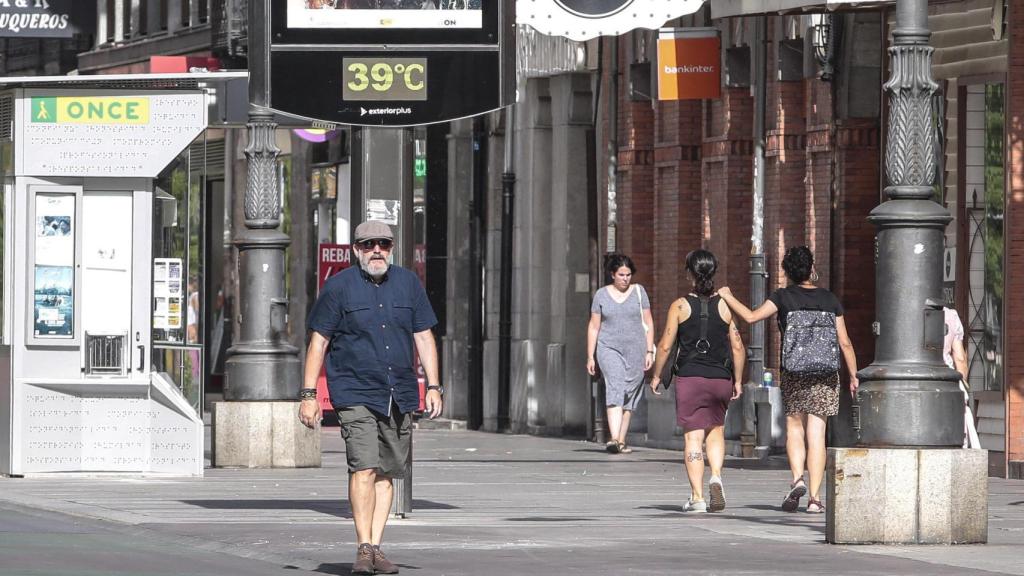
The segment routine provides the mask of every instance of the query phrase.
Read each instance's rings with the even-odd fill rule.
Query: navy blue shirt
[[[362,405],[380,414],[389,414],[392,398],[402,413],[411,412],[419,408],[419,394],[416,375],[413,368],[413,334],[432,328],[438,322],[422,285],[413,272],[397,266],[390,266],[384,280],[376,285],[360,267],[354,266],[334,275],[325,283],[308,319],[308,328],[317,332],[329,340],[327,359],[327,384],[332,404],[336,407]]]

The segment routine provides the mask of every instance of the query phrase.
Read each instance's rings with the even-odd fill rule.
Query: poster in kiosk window
[[[33,332],[36,337],[47,338],[69,339],[74,337],[75,225],[75,194],[61,194],[39,193],[35,195],[34,218]]]

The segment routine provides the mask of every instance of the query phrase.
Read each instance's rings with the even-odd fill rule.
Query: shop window
[[[1005,145],[1005,85],[1001,83],[968,85],[960,94],[966,98],[964,117],[966,128],[965,157],[961,164],[965,170],[963,207],[960,215],[967,242],[966,306],[966,342],[969,361],[969,380],[974,391],[998,391],[1003,389],[1004,343],[1003,311],[1004,301],[1004,267]]]
[[[105,26],[104,34],[106,42],[113,42],[115,39],[115,22],[117,17],[117,13],[115,0],[105,0],[104,8]]]

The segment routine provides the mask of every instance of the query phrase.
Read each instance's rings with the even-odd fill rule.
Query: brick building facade
[[[1024,316],[1024,228],[1013,224],[1024,212],[1024,129],[1019,119],[1024,110],[1024,32],[1024,7],[978,0],[929,2],[935,77],[940,86],[944,158],[937,197],[955,217],[947,233],[947,296],[965,321],[974,411],[985,448],[990,451],[992,474],[1020,477],[1024,450],[1024,360],[1024,337],[1014,328]],[[872,362],[875,344],[871,329],[875,314],[874,229],[867,221],[868,213],[883,200],[885,112],[882,85],[887,75],[886,46],[895,14],[892,5],[835,14],[831,22],[842,27],[832,63],[836,71],[822,79],[824,45],[814,25],[824,22],[824,16],[767,15],[767,71],[764,232],[769,292],[786,284],[780,261],[786,248],[806,243],[814,252],[821,285],[835,292],[846,308],[846,322],[862,369]],[[741,300],[748,301],[753,202],[754,104],[746,70],[752,60],[734,57],[752,45],[754,15],[710,20],[707,12],[667,23],[667,27],[713,26],[720,30],[723,41],[723,89],[717,100],[662,102],[639,99],[630,86],[637,68],[657,57],[637,47],[653,44],[656,33],[639,31],[603,41],[607,56],[612,42],[618,42],[619,65],[617,222],[613,249],[629,254],[638,265],[637,281],[649,288],[659,335],[670,302],[690,289],[682,261],[688,251],[701,246],[720,257],[719,285],[729,284]],[[842,444],[855,441],[846,400],[833,427],[832,443]],[[766,336],[766,367],[778,368],[778,331],[772,322]],[[794,73],[793,52],[803,49],[803,74]],[[608,87],[609,64],[606,57],[601,86]]]
[[[742,300],[749,301],[751,240],[753,207],[754,101],[749,83],[732,73],[733,85],[725,85],[718,100],[665,102],[631,100],[626,82],[620,82],[617,217],[616,250],[629,254],[638,266],[637,281],[648,287],[659,334],[671,302],[691,289],[684,267],[685,254],[699,246],[712,250],[721,261],[716,284],[731,286]],[[767,262],[769,292],[786,284],[780,262],[787,247],[806,244],[815,252],[821,284],[837,293],[849,310],[847,322],[862,367],[872,360],[873,344],[870,327],[874,314],[873,229],[865,220],[868,212],[878,203],[880,151],[877,113],[865,118],[837,117],[831,96],[837,87],[812,75],[795,79],[778,73],[779,52],[800,44],[805,17],[770,17],[768,22],[764,226],[763,244]],[[753,23],[722,21],[710,23],[723,30],[724,49],[748,46],[744,33]],[[635,68],[637,55],[635,33],[609,42],[619,41],[620,71]],[[775,370],[778,366],[778,330],[772,322],[767,328],[766,365]],[[707,24],[697,16],[683,19],[682,25]],[[881,39],[875,36],[876,57],[881,53]],[[877,100],[879,93],[876,89],[866,97]]]

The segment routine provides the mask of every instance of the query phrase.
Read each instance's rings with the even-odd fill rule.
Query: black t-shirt
[[[822,288],[805,288],[794,284],[785,288],[780,289],[771,294],[768,299],[777,307],[778,311],[776,316],[780,331],[785,332],[788,312],[798,310],[820,310],[834,313],[836,317],[843,316],[844,312],[841,304],[836,296],[826,289]]]

